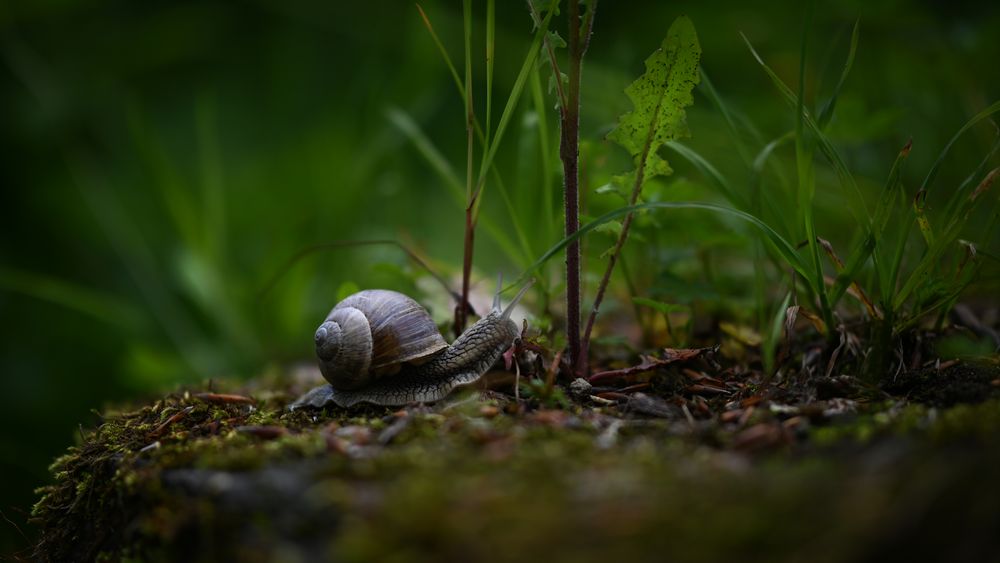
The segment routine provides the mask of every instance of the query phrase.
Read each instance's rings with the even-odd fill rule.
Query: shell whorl
[[[338,389],[354,389],[365,384],[372,363],[373,340],[368,320],[362,311],[352,307],[334,308],[315,333],[316,350],[322,375]]]

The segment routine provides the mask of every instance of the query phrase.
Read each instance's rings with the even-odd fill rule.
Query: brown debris
[[[692,393],[721,394],[727,395],[732,393],[727,389],[721,388],[709,385],[696,384],[685,387],[685,391]]]
[[[162,423],[150,433],[150,437],[155,438],[162,436],[169,427],[175,423],[181,420],[194,410],[194,406],[189,406],[174,414]]]
[[[662,358],[644,355],[640,356],[642,361],[640,364],[626,368],[600,372],[592,375],[587,379],[591,383],[626,377],[647,372],[676,363],[689,361],[718,351],[719,345],[714,347],[690,349],[674,349],[666,348]]]
[[[197,393],[193,395],[193,397],[206,402],[217,403],[233,403],[254,404],[256,400],[242,395],[204,392],[206,393]]]

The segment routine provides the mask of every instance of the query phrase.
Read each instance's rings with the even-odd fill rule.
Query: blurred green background
[[[345,283],[417,292],[414,267],[393,247],[371,247],[316,254],[284,270],[288,258],[309,245],[343,239],[393,238],[413,246],[444,274],[461,270],[462,205],[398,124],[400,114],[416,123],[458,176],[464,179],[465,137],[462,101],[412,2],[321,2],[301,0],[231,2],[38,0],[0,5],[0,229],[1,394],[0,399],[0,508],[8,519],[23,524],[50,460],[76,439],[77,427],[97,424],[93,408],[210,378],[249,377],[271,367],[311,358],[311,333]],[[807,92],[820,102],[837,80],[855,19],[861,19],[859,52],[829,132],[867,194],[877,193],[897,152],[910,137],[915,143],[904,180],[917,184],[947,140],[967,119],[1000,97],[1000,8],[996,2],[821,2],[812,30]],[[678,14],[692,17],[703,47],[702,65],[727,103],[768,141],[793,127],[793,117],[740,39],[742,31],[788,84],[795,85],[803,15],[798,2],[604,2],[600,3],[584,70],[582,139],[584,206],[591,217],[620,205],[620,199],[593,191],[629,165],[621,150],[602,140],[620,114],[630,109],[623,92]],[[545,214],[561,204],[554,98],[546,92],[542,117],[527,90],[499,152],[498,164],[525,237],[520,241],[498,190],[487,187],[475,258],[476,274],[490,279],[500,269],[512,277],[559,238],[561,219]],[[639,241],[655,236],[654,250],[633,257],[640,286],[668,295],[704,264],[703,249],[745,256],[745,240],[720,228],[721,220],[696,214],[656,215],[636,232]],[[524,3],[498,2],[494,124],[531,40],[532,27]],[[747,175],[721,118],[699,91],[688,114],[693,146],[737,182]],[[819,232],[844,249],[853,231],[832,172],[819,166]],[[986,123],[962,138],[938,178],[938,188],[958,185],[990,149],[995,131]],[[647,195],[651,198],[719,200],[694,170],[667,154],[677,173]],[[421,4],[458,65],[462,63],[461,3],[430,1]],[[739,312],[749,266],[704,291],[703,300],[725,299]],[[611,237],[587,242],[590,288]],[[0,524],[0,553],[26,545],[12,525]],[[476,56],[482,53],[483,6],[475,2]],[[995,266],[977,295],[995,302]],[[483,63],[477,58],[476,104],[483,104]],[[280,270],[286,272],[263,300],[260,292]],[[547,132],[549,145],[540,149],[539,126]],[[539,74],[543,90],[550,74],[543,65]]]

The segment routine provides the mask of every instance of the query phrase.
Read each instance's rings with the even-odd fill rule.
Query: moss
[[[681,559],[695,561],[738,558],[751,561],[868,559],[885,555],[934,557],[959,542],[974,554],[986,553],[995,540],[980,531],[1000,521],[993,499],[1000,491],[990,469],[1000,465],[1000,400],[941,409],[895,400],[860,404],[851,416],[823,416],[823,404],[748,412],[744,422],[721,422],[721,416],[701,413],[689,422],[644,418],[629,412],[627,403],[596,408],[583,404],[553,410],[531,401],[520,406],[466,396],[432,407],[286,412],[282,406],[300,390],[295,383],[272,377],[232,391],[259,395],[254,403],[205,400],[196,389],[107,415],[103,424],[52,464],[53,484],[42,489],[33,513],[41,533],[35,555],[39,560],[241,560],[308,559],[439,561],[548,559],[554,561]],[[750,450],[743,432],[758,432]]]

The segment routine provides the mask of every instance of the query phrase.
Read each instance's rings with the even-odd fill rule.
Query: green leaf
[[[530,0],[528,4],[530,9],[536,13],[540,13],[549,5],[548,0]],[[560,15],[559,3],[557,2],[553,5],[550,5],[555,15]],[[533,18],[534,27],[532,31],[536,31],[541,26],[537,18]]]
[[[765,367],[765,373],[773,375],[775,367],[776,351],[781,338],[793,292],[789,291],[782,302],[777,309],[771,321],[769,329],[765,335],[762,347],[763,362]]]
[[[567,45],[566,41],[561,37],[557,31],[550,31],[548,34],[548,38],[550,45],[554,48],[565,48]]]
[[[634,105],[634,110],[621,116],[615,129],[608,134],[608,138],[623,146],[633,156],[637,167],[645,166],[645,178],[669,174],[670,169],[666,162],[655,153],[666,142],[689,135],[684,108],[693,104],[692,90],[700,79],[698,68],[701,51],[693,24],[689,18],[683,16],[674,20],[660,48],[645,61],[646,72],[624,90]]]
[[[547,86],[547,93],[550,95],[559,91],[559,86],[557,83],[556,78],[554,74],[550,74]],[[567,88],[568,82],[568,74],[561,72],[559,74],[559,82],[563,89]]]

